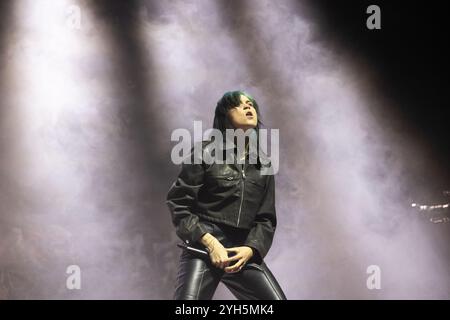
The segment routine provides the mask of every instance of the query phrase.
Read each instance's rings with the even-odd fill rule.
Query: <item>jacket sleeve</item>
[[[254,224],[248,235],[244,245],[248,246],[254,249],[253,251],[258,254],[260,259],[263,259],[267,254],[272,244],[277,222],[275,203],[275,182],[274,175],[268,175],[267,182],[265,189],[265,194],[255,218]]]
[[[177,236],[188,244],[197,242],[204,234],[208,232],[195,213],[193,209],[198,198],[198,192],[203,184],[204,172],[203,162],[199,164],[194,164],[194,154],[192,149],[190,154],[191,160],[190,164],[183,162],[181,170],[176,180],[169,189],[166,199],[166,203],[168,206],[171,213],[172,222],[175,227]]]

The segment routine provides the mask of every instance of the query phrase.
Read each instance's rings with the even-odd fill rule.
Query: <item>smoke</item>
[[[179,253],[176,238],[164,200],[166,192],[180,170],[170,162],[171,132],[178,127],[193,130],[194,119],[203,121],[203,129],[211,127],[215,105],[225,91],[240,89],[248,91],[259,103],[266,127],[280,129],[280,169],[276,177],[276,204],[279,223],[274,243],[266,261],[289,299],[334,299],[449,298],[448,250],[442,228],[417,219],[409,205],[416,196],[431,196],[440,173],[433,160],[411,130],[405,130],[400,116],[392,111],[390,100],[377,90],[370,66],[328,44],[329,39],[317,30],[321,20],[306,14],[311,3],[288,1],[180,1],[160,1],[140,0],[124,5],[117,1],[78,2],[82,18],[80,31],[62,28],[66,2],[56,9],[43,5],[47,20],[19,19],[18,14],[33,11],[31,1],[18,1],[12,21],[15,30],[0,38],[8,45],[7,72],[2,77],[0,90],[9,92],[1,106],[1,130],[9,139],[2,141],[0,236],[0,280],[0,296],[7,298],[105,298],[170,299],[173,293]],[[65,287],[66,267],[72,264],[80,265],[83,289],[70,291]],[[377,264],[381,271],[381,290],[368,290],[366,268]],[[233,297],[221,284],[214,299]],[[36,34],[43,24],[47,23],[42,34]]]

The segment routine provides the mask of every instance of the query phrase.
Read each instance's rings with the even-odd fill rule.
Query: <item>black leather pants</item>
[[[220,281],[230,290],[237,299],[250,300],[285,300],[286,298],[281,288],[272,273],[264,262],[256,257],[252,257],[239,272],[233,273],[227,273],[213,265],[208,257],[204,257],[196,256],[185,250],[183,250],[180,257],[179,268],[176,283],[174,298],[176,300],[211,300]],[[208,223],[209,232],[219,240],[226,248],[237,246],[241,246],[245,240],[248,231],[232,228],[217,224]]]

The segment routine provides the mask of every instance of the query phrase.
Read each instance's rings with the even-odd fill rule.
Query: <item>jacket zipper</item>
[[[245,178],[246,180],[245,172],[245,168],[243,163],[242,165],[242,187],[241,198],[239,210],[238,215],[237,226],[239,226],[240,217],[242,208],[243,201],[245,188]]]

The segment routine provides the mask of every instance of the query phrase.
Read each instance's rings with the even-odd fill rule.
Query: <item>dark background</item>
[[[322,17],[319,27],[337,47],[344,51],[350,51],[372,65],[376,71],[377,84],[384,94],[395,102],[392,106],[400,111],[403,123],[409,130],[413,130],[427,142],[441,161],[448,162],[449,158],[448,131],[449,113],[449,69],[448,22],[447,18],[449,6],[445,1],[423,1],[419,2],[403,1],[368,1],[360,0],[334,1],[316,0],[310,2],[315,14]],[[368,16],[365,9],[372,4],[378,5],[381,10],[381,30],[367,30],[365,22]]]

